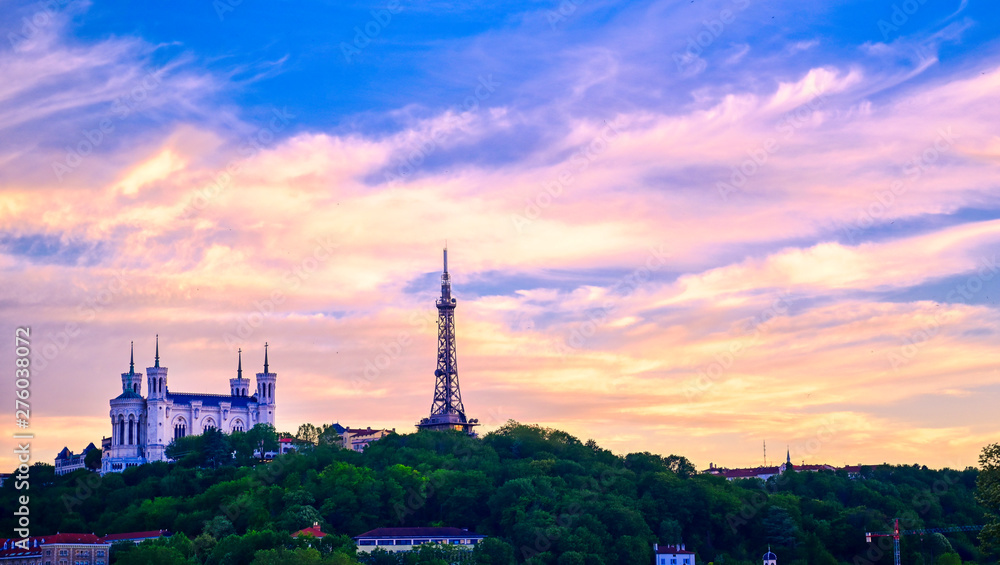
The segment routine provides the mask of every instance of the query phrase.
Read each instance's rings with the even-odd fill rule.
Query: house
[[[455,545],[466,549],[470,549],[487,537],[467,530],[454,527],[405,527],[401,528],[379,528],[371,530],[353,538],[357,545],[359,551],[370,552],[377,548],[392,552],[410,551],[422,544],[433,543]]]
[[[66,447],[58,453],[55,459],[55,473],[58,475],[64,475],[81,469],[85,469],[85,457],[89,451],[96,449],[96,447],[92,442],[84,448],[80,454],[75,454]]]
[[[313,537],[318,539],[326,536],[327,534],[321,531],[320,527],[318,522],[314,522],[313,527],[305,528],[296,532],[290,535],[293,538],[297,538],[300,536],[309,535]]]
[[[8,565],[61,565],[65,564],[82,565],[108,565],[111,544],[103,541],[94,534],[58,533],[52,535],[0,540],[0,564]],[[26,540],[26,548],[14,545]]]
[[[654,565],[695,565],[695,555],[693,551],[686,550],[685,544],[673,545],[661,545],[654,543],[653,547],[654,551]]]
[[[395,429],[390,430],[384,429],[372,429],[370,426],[364,429],[347,427],[341,434],[341,444],[343,448],[360,452],[365,450],[369,444],[395,432]]]

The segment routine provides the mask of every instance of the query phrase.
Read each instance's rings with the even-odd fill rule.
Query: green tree
[[[86,468],[92,470],[100,470],[102,463],[102,457],[103,453],[101,449],[92,449],[87,452],[84,458],[84,463]]]
[[[510,544],[498,538],[492,537],[488,537],[476,545],[473,550],[474,562],[478,565],[512,565],[514,562],[514,549]]]
[[[308,442],[314,445],[317,444],[321,430],[317,429],[312,423],[302,423],[299,428],[295,436],[297,440]]]
[[[980,467],[976,485],[976,497],[979,502],[988,512],[991,520],[981,532],[979,537],[985,552],[1000,553],[1000,444],[992,444],[983,448],[979,459]]]
[[[132,550],[118,557],[117,562],[118,565],[187,565],[188,561],[180,552],[173,548],[163,546],[148,544],[144,543]]]
[[[278,449],[278,436],[272,424],[256,424],[256,425],[248,431],[248,441],[254,446],[254,450],[262,457],[265,452],[276,452]]]

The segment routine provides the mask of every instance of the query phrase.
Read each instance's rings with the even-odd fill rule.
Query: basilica
[[[256,392],[250,396],[250,379],[243,377],[241,351],[239,352],[237,376],[230,379],[230,395],[170,392],[167,382],[167,368],[160,366],[158,339],[157,335],[154,366],[146,369],[147,396],[142,396],[142,373],[136,373],[134,365],[134,347],[131,354],[129,371],[122,374],[122,393],[110,401],[110,413],[112,429],[110,448],[103,451],[101,474],[121,471],[126,468],[154,461],[167,461],[165,449],[174,439],[190,435],[199,435],[209,428],[216,428],[226,433],[248,430],[258,423],[275,424],[275,396],[276,374],[269,371],[266,343],[264,357],[264,372],[256,374]]]

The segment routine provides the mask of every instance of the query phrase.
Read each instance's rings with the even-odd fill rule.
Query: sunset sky
[[[31,403],[34,458],[48,463],[64,445],[76,452],[110,434],[108,401],[119,393],[134,339],[138,371],[152,365],[156,333],[172,391],[226,393],[242,346],[244,370],[261,371],[265,340],[277,382],[277,429],[294,432],[302,422],[411,430],[431,408],[441,250],[447,243],[457,307],[459,371],[465,406],[486,433],[510,419],[563,429],[613,450],[684,454],[697,465],[753,466],[785,457],[786,445],[796,463],[919,463],[934,467],[975,465],[981,446],[1000,440],[1000,22],[992,2],[932,0],[829,2],[545,0],[478,5],[437,1],[370,4],[233,0],[144,4],[55,0],[48,3],[3,2],[0,23],[0,324],[0,362],[13,367],[15,326],[31,326],[34,359]],[[13,400],[0,419],[0,471],[12,469]],[[10,378],[0,397],[13,399]]]

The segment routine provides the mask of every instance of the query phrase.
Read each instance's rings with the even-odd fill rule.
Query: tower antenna
[[[443,251],[443,271],[441,277],[441,297],[435,302],[439,313],[438,324],[437,367],[435,371],[435,392],[429,417],[421,420],[418,424],[418,429],[445,430],[457,430],[472,434],[473,426],[479,425],[476,419],[467,419],[460,391],[457,366],[457,355],[454,313],[457,303],[451,294],[451,282],[448,270],[447,247]]]
[[[156,343],[155,362],[154,367],[159,367],[159,361],[158,340],[158,334],[156,334]]]
[[[766,440],[767,439],[763,440],[763,448],[764,460],[764,464],[765,468],[767,466],[766,449]]]

